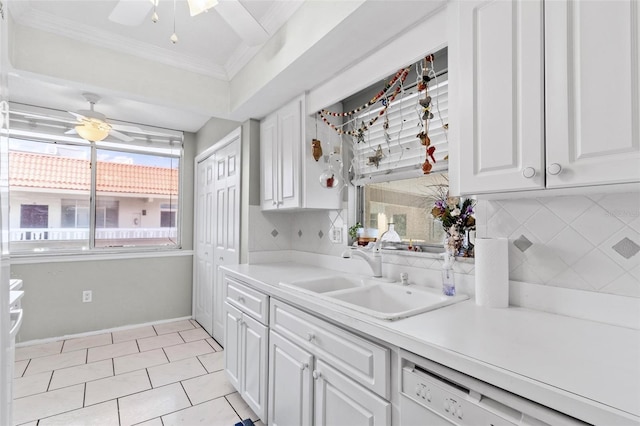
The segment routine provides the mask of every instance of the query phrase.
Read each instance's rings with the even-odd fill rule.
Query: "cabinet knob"
[[[556,163],[551,163],[547,168],[547,173],[551,175],[558,175],[560,174],[562,170],[562,166],[560,164]]]
[[[307,363],[303,363],[300,365],[300,369],[303,371],[309,367],[309,364]]]
[[[307,332],[307,340],[310,342],[314,340],[315,339],[315,335],[313,333],[309,332],[308,334]]]
[[[278,202],[277,204],[277,201],[273,200],[272,204],[273,206],[277,206]]]
[[[240,296],[237,299],[238,302],[244,304],[245,302],[245,301],[244,297]]]
[[[536,172],[534,168],[532,167],[525,167],[527,168],[523,169],[522,173],[525,178],[531,178],[535,176]]]
[[[219,261],[224,261],[224,259],[221,255],[221,257],[219,257]]]
[[[314,370],[312,374],[313,378],[317,380],[318,379],[321,377],[321,373],[317,370]]]

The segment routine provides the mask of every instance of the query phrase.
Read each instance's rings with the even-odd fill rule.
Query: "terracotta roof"
[[[90,190],[91,172],[90,161],[50,155],[20,152],[10,152],[9,159],[9,174],[10,186],[50,189],[75,190]],[[97,161],[97,191],[122,193],[174,195],[178,193],[178,175],[177,170],[168,168]]]

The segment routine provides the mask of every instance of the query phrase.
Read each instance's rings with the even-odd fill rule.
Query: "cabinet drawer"
[[[231,277],[225,275],[225,297],[227,302],[249,315],[263,324],[268,325],[269,296],[251,288]]]
[[[272,298],[270,318],[271,329],[276,331],[298,344],[364,386],[385,398],[389,399],[389,383],[390,353],[389,349],[385,348],[313,316]]]

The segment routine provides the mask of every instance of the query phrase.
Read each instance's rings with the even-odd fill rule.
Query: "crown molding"
[[[28,5],[28,1],[12,2],[10,10],[13,18],[18,24],[98,46],[133,56],[226,81],[230,80],[226,69],[209,60],[179,53],[125,37],[81,23],[77,22],[48,13],[40,11]]]
[[[231,80],[255,55],[259,51],[261,47],[257,46],[251,47],[243,43],[232,53],[232,54],[228,61],[226,62],[225,67],[227,71],[228,79]]]

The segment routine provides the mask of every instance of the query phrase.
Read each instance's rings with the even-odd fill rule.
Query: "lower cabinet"
[[[313,412],[313,365],[314,359],[313,355],[294,344],[276,332],[271,331],[269,349],[269,425],[276,426],[294,425],[299,426],[311,425]]]
[[[262,419],[266,419],[267,407],[267,380],[268,328],[248,315],[225,301],[225,340],[226,344],[224,354],[226,372],[229,380],[252,410]]]
[[[388,384],[389,350],[369,341],[271,298],[271,328],[269,340],[269,398],[268,423],[272,426],[339,425],[362,426],[391,425],[391,403],[380,395],[387,395]],[[366,371],[373,370],[374,365],[380,368],[385,376],[372,378],[377,375],[352,375],[351,362],[358,364],[366,359]],[[325,343],[329,344],[335,353],[340,353],[346,362],[337,362],[329,353]]]

